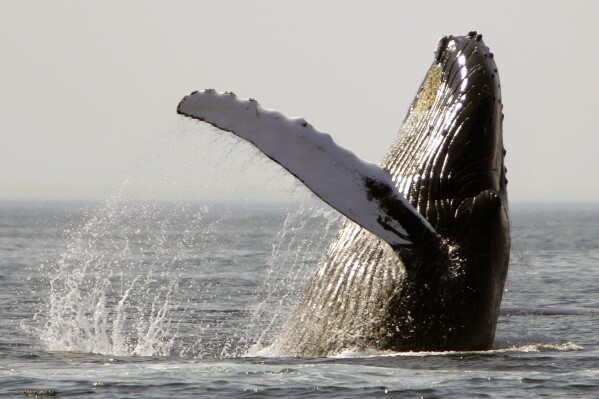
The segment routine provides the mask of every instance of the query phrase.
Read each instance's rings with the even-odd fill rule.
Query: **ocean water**
[[[113,198],[99,204],[31,203],[0,203],[0,397],[131,398],[268,397],[303,398],[351,398],[374,397],[429,398],[599,397],[599,207],[512,206],[512,258],[494,350],[481,352],[401,353],[350,350],[332,358],[276,358],[267,349],[279,332],[305,281],[340,222],[336,213],[313,205],[291,206],[246,203],[242,205],[128,202]]]

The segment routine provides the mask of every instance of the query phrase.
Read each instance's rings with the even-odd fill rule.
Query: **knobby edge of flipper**
[[[239,99],[231,92],[220,93],[212,89],[195,91],[182,99],[177,108],[179,114],[208,123],[217,128],[231,133],[251,143],[263,153],[288,171],[324,201],[350,219],[385,241],[394,248],[409,247],[439,239],[433,227],[407,200],[396,188],[388,172],[374,164],[363,161],[351,152],[337,145],[329,135],[316,130],[302,118],[289,118],[278,112],[262,108],[254,99]]]

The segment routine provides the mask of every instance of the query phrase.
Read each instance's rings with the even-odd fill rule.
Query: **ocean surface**
[[[599,207],[553,206],[512,206],[512,258],[494,350],[481,352],[401,353],[351,350],[331,358],[278,358],[269,353],[269,343],[277,336],[305,280],[335,232],[340,218],[333,212],[313,205],[290,206],[261,204],[240,205],[132,202],[112,198],[97,204],[0,202],[0,397],[13,398],[254,398],[364,398],[368,397],[441,398],[599,397]]]

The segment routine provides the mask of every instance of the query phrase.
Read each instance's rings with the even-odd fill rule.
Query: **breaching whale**
[[[409,351],[485,350],[492,347],[508,265],[510,242],[502,125],[503,118],[499,79],[493,55],[475,31],[466,36],[447,36],[440,39],[433,62],[409,110],[396,140],[379,166],[362,161],[352,153],[336,145],[330,136],[319,132],[301,118],[288,118],[277,112],[261,108],[254,99],[241,100],[231,93],[206,90],[188,95],[179,104],[177,113],[206,122],[245,139],[300,180],[318,196],[348,218],[331,244],[307,284],[294,311],[272,347],[280,356],[328,356],[350,348],[368,348]]]

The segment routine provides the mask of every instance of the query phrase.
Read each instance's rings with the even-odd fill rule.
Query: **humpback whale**
[[[210,89],[192,93],[182,99],[177,108],[179,114],[203,121],[246,140],[301,181],[320,198],[347,217],[340,230],[307,283],[294,310],[273,346],[274,351],[281,356],[329,356],[351,348],[369,348],[398,351],[445,351],[484,350],[492,347],[508,267],[510,243],[506,173],[502,132],[503,117],[499,78],[493,55],[475,31],[463,36],[445,36],[439,40],[432,63],[410,107],[395,141],[379,165],[365,162],[336,144],[329,135],[319,132],[303,119],[286,117],[280,113],[263,108],[253,99],[239,99],[231,92],[220,93]]]

